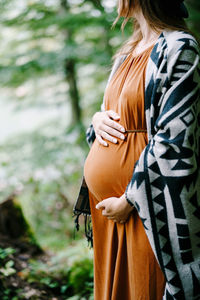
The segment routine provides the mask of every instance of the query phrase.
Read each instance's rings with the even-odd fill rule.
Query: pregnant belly
[[[108,143],[108,147],[103,146],[99,144],[97,140],[95,140],[92,146],[85,162],[84,169],[84,175],[88,188],[98,201],[101,201],[106,198],[111,197],[120,197],[125,191],[127,185],[131,179],[133,171],[134,165],[146,144],[145,140],[145,136],[140,135],[140,139],[136,134],[129,135],[125,141],[118,141],[118,144]]]

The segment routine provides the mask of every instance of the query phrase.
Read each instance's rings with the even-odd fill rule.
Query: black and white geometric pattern
[[[132,179],[128,185],[125,192],[127,200],[134,204],[143,223],[147,235],[153,250],[166,279],[167,283],[163,300],[195,300],[200,299],[200,62],[199,49],[196,41],[190,34],[179,31],[163,31],[152,51],[148,64],[146,72],[145,103],[145,109],[148,138],[148,142],[134,168]],[[92,125],[87,131],[87,138],[89,145],[95,140],[95,134]],[[116,69],[125,58],[121,57],[115,64],[111,75],[113,75]]]

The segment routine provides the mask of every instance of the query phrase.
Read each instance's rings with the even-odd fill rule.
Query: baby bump
[[[125,140],[125,141],[118,140],[118,144],[114,144],[108,141],[108,147],[103,146],[99,144],[97,140],[95,140],[92,146],[85,162],[84,169],[84,176],[88,187],[90,191],[96,198],[99,201],[109,197],[120,197],[125,191],[127,185],[131,179],[135,163],[138,159],[142,151],[146,144],[146,138],[143,133],[139,135],[134,133],[135,134],[129,134]]]

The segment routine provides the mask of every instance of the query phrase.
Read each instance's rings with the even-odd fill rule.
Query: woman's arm
[[[91,147],[96,137],[96,132],[98,132],[98,142],[104,146],[107,146],[107,143],[103,140],[105,139],[109,140],[111,142],[115,143],[115,139],[112,138],[114,137],[118,137],[124,139],[120,133],[124,132],[123,128],[119,123],[115,122],[112,121],[115,120],[119,120],[120,118],[116,112],[110,110],[105,113],[105,105],[104,100],[103,98],[103,102],[101,105],[101,111],[94,114],[92,123],[90,125],[87,129],[86,132],[86,139],[89,146]],[[110,81],[115,73],[126,57],[124,54],[116,59],[114,63],[108,79],[106,87],[107,87]]]

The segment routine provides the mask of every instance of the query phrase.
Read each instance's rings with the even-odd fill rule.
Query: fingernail
[[[122,126],[121,131],[124,132],[125,132],[125,130]]]
[[[104,146],[108,146],[108,144],[106,143],[104,143]]]
[[[125,137],[123,136],[125,135],[121,135],[120,138],[124,140]]]
[[[114,141],[112,142],[117,143],[117,140],[115,139],[112,140]]]

